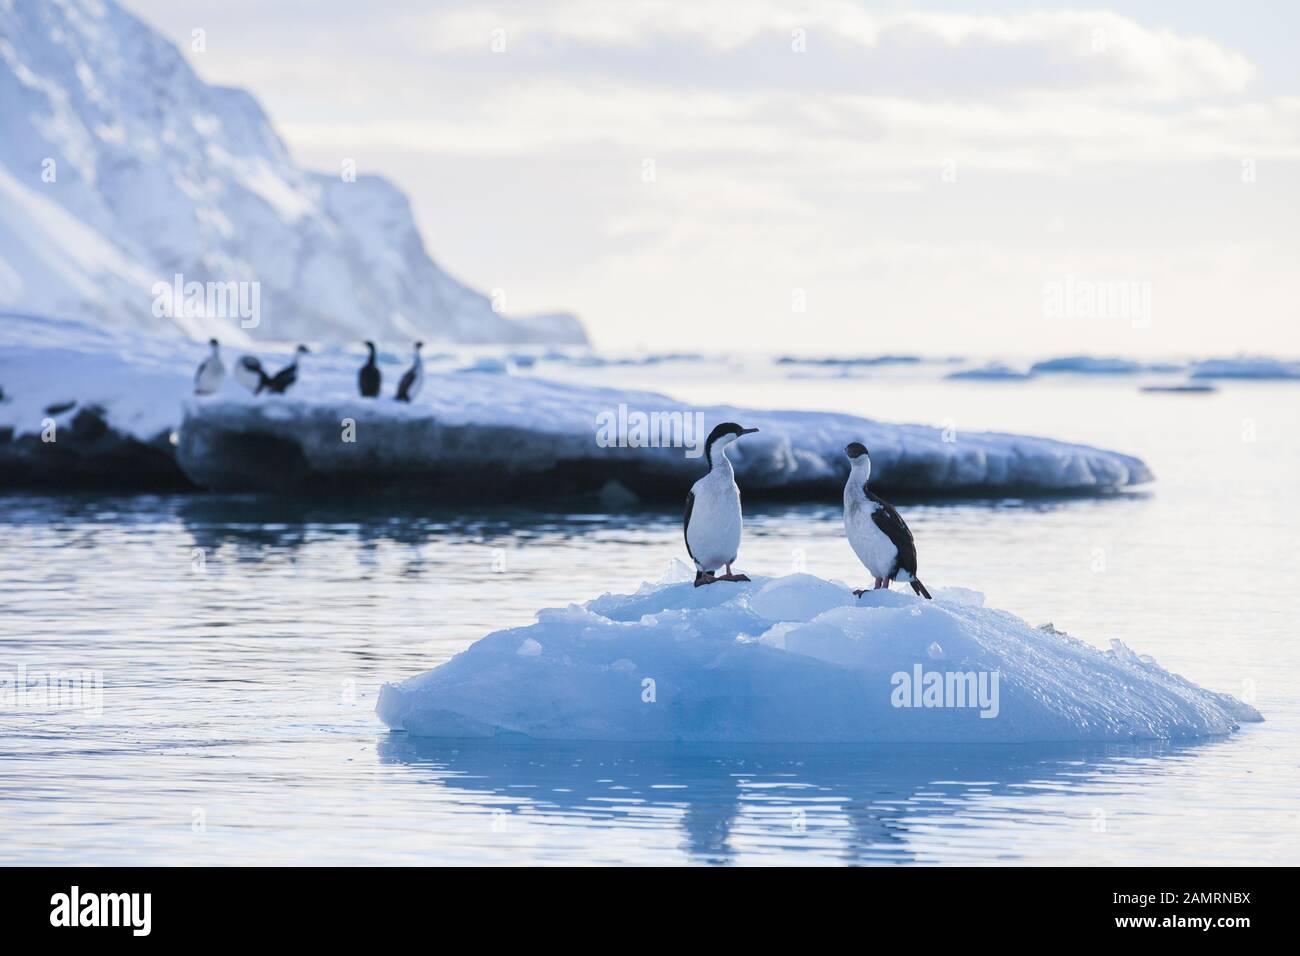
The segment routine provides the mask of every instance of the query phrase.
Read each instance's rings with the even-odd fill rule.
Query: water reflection
[[[733,863],[740,843],[753,844],[755,851],[817,849],[854,864],[919,862],[914,826],[929,831],[1000,797],[1019,799],[1024,815],[1036,812],[1025,799],[1032,790],[1077,790],[1088,778],[1125,772],[1137,758],[1147,779],[1161,772],[1161,758],[1181,757],[1209,744],[1150,743],[1127,745],[892,746],[637,744],[538,741],[521,738],[446,741],[417,738],[399,732],[381,735],[376,748],[380,763],[405,768],[442,787],[464,791],[496,811],[570,818],[581,824],[658,825],[677,813],[684,851],[694,863]],[[1059,816],[1059,807],[1037,811]]]

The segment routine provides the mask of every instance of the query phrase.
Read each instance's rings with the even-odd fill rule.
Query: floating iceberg
[[[1053,629],[1032,627],[1008,612],[984,608],[981,595],[961,589],[939,589],[932,603],[902,592],[880,590],[856,598],[846,586],[802,573],[779,578],[695,588],[688,582],[644,586],[636,595],[604,595],[581,606],[541,611],[534,625],[491,633],[436,669],[381,690],[376,713],[390,727],[416,736],[454,738],[517,735],[545,739],[759,743],[1003,743],[1197,738],[1224,734],[1262,718],[1255,709],[1228,695],[1200,688],[1115,641],[1105,653]]]

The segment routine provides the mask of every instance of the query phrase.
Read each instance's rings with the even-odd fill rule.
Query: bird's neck
[[[734,469],[726,454],[726,448],[724,446],[716,449],[710,449],[710,473],[718,473],[728,477],[734,477]]]
[[[849,479],[849,485],[861,495],[865,495],[866,486],[869,480],[871,470],[869,465],[865,466],[856,464],[851,467]]]

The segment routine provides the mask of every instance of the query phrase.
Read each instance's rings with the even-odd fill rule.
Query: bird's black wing
[[[373,364],[368,364],[361,369],[359,376],[359,389],[363,397],[374,397],[378,395],[381,387],[381,375],[379,369]]]
[[[414,369],[409,369],[404,374],[399,383],[396,397],[402,401],[410,401],[409,391],[415,380],[416,374]]]
[[[688,553],[694,562],[696,558],[691,551],[688,535],[689,522],[692,514],[695,497],[693,491],[687,493],[683,522],[683,533]]]
[[[297,371],[296,366],[292,365],[279,371],[267,381],[267,389],[273,393],[284,393],[296,380]]]
[[[899,567],[914,576],[917,569],[917,555],[914,540],[909,528],[894,507],[864,488],[867,497],[880,506],[872,514],[872,519],[879,529],[887,536],[897,549],[898,553],[897,561]]]

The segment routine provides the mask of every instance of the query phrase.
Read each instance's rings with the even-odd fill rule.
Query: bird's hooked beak
[[[739,433],[739,435],[744,435],[754,433],[756,433],[760,430],[757,428],[742,428]]]

